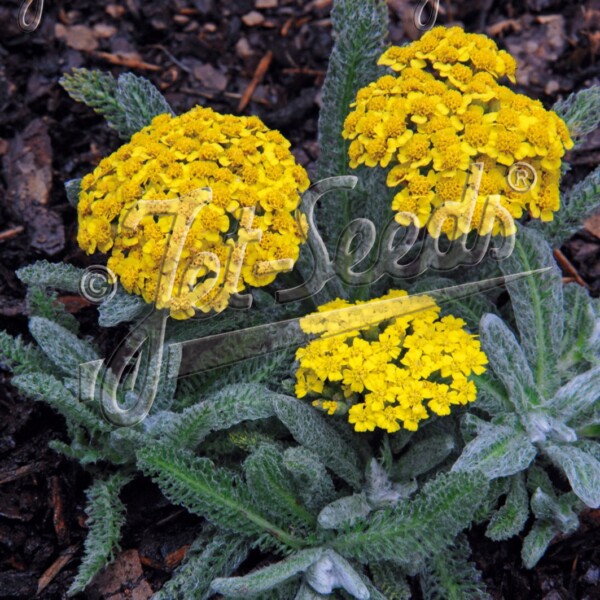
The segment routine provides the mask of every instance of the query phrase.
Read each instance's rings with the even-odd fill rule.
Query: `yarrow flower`
[[[487,359],[476,336],[465,330],[465,321],[452,315],[440,317],[440,308],[430,296],[409,297],[405,291],[396,290],[378,299],[353,305],[341,299],[321,306],[317,312],[302,319],[299,324],[304,332],[320,336],[295,353],[300,365],[296,373],[296,394],[299,398],[314,397],[313,405],[332,415],[345,415],[358,433],[379,428],[391,433],[400,429],[417,430],[419,422],[430,417],[430,412],[442,416],[450,414],[452,405],[465,405],[476,400],[476,385],[470,378],[471,374],[481,375],[486,369]]]
[[[397,75],[386,75],[359,91],[344,125],[343,136],[351,141],[349,148],[350,166],[390,167],[386,184],[392,188],[403,186],[392,201],[397,221],[404,225],[427,226],[430,234],[437,238],[443,231],[452,239],[476,229],[484,236],[491,231],[508,235],[514,233],[514,228],[501,227],[496,217],[501,211],[519,219],[526,210],[535,218],[550,222],[560,205],[559,190],[562,156],[574,145],[566,125],[556,113],[545,110],[540,102],[514,92],[497,81],[504,76],[515,82],[516,61],[505,51],[499,51],[494,41],[481,34],[468,34],[458,27],[437,27],[423,35],[421,39],[403,47],[391,47],[380,57],[379,64],[390,67]],[[528,191],[512,189],[509,183],[509,170],[517,162],[525,162],[539,176]],[[442,224],[436,222],[434,209],[448,202],[463,202],[456,219],[448,219]],[[463,193],[470,183],[470,166],[482,162],[484,170],[477,197]]]
[[[79,226],[78,243],[89,255],[97,250],[110,254],[108,265],[128,292],[141,295],[146,302],[156,302],[157,308],[169,308],[173,317],[183,319],[193,316],[196,309],[221,311],[226,307],[231,296],[249,286],[258,287],[270,284],[280,271],[292,269],[307,231],[306,219],[299,212],[300,195],[309,185],[307,174],[296,162],[289,149],[290,144],[279,132],[268,129],[259,118],[218,114],[209,108],[197,107],[181,116],[160,115],[116,152],[103,160],[92,173],[83,178],[78,207]],[[137,205],[143,200],[166,201],[164,214],[152,214]],[[186,237],[174,224],[174,215],[187,218],[192,225]],[[212,195],[206,202],[198,191],[209,187]],[[190,214],[194,199],[201,207],[195,215]],[[170,286],[159,286],[159,278],[173,282]]]

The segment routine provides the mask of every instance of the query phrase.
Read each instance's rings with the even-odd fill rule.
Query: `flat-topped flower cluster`
[[[421,39],[403,47],[391,47],[381,56],[379,64],[390,67],[397,75],[387,74],[359,91],[351,113],[346,118],[343,135],[350,140],[349,152],[350,166],[390,167],[386,182],[390,188],[403,187],[395,196],[392,207],[399,223],[428,227],[430,235],[437,237],[443,232],[453,239],[474,229],[485,235],[491,231],[506,235],[515,233],[495,219],[494,207],[503,207],[516,219],[528,211],[532,217],[549,221],[560,206],[559,187],[562,157],[573,145],[567,126],[554,112],[545,110],[540,102],[514,92],[497,81],[504,76],[515,82],[516,61],[505,51],[499,50],[494,41],[483,35],[466,33],[459,27],[437,27],[425,34]],[[536,183],[526,193],[512,189],[508,180],[509,168],[516,162],[526,162],[538,175]],[[471,163],[483,163],[484,171],[477,200],[463,194],[469,179]],[[435,208],[445,203],[460,201],[464,204],[460,219],[436,223]]]
[[[297,164],[289,149],[291,144],[278,132],[268,129],[259,118],[222,115],[208,108],[197,107],[182,116],[160,115],[116,152],[102,161],[92,173],[83,178],[78,207],[79,225],[78,242],[84,251],[110,253],[108,264],[126,290],[142,296],[146,302],[156,302],[157,308],[169,308],[174,318],[192,317],[195,309],[222,311],[232,295],[250,286],[259,287],[272,283],[279,270],[289,270],[297,258],[307,230],[306,220],[297,212],[302,192],[310,185],[305,170]],[[184,242],[179,261],[168,260],[167,248],[173,230],[174,214],[180,214],[184,203],[179,200],[207,187],[211,189],[212,199],[201,207]],[[141,200],[173,200],[167,214],[146,214],[139,217],[136,228],[126,227],[126,220]],[[158,289],[159,277],[174,276],[173,289]],[[259,232],[242,243],[238,243],[244,232]]]
[[[477,393],[475,383],[468,377],[484,373],[487,359],[476,336],[465,330],[465,321],[452,315],[440,317],[440,308],[430,296],[407,296],[406,291],[396,290],[378,299],[356,304],[358,308],[348,311],[353,305],[344,300],[337,300],[321,306],[317,312],[299,321],[304,332],[320,336],[296,352],[298,362],[296,393],[299,398],[307,396],[314,398],[313,405],[331,414],[345,414],[356,431],[373,431],[376,427],[392,433],[402,428],[416,430],[420,421],[430,416],[429,411],[438,415],[449,415],[453,405],[463,405],[475,401]]]

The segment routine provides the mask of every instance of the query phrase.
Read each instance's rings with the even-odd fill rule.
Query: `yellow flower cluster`
[[[312,404],[330,414],[347,414],[349,421],[359,433],[380,428],[392,433],[400,429],[417,430],[419,421],[429,417],[428,409],[438,415],[449,415],[452,405],[464,405],[476,399],[476,387],[469,375],[483,373],[488,362],[477,338],[464,329],[465,321],[451,316],[440,317],[440,307],[428,296],[408,297],[405,291],[397,290],[376,300],[352,305],[341,299],[319,307],[319,312],[300,320],[301,328],[307,333],[321,335],[296,352],[298,362],[296,393],[300,399],[308,395],[318,398]]]
[[[421,39],[403,47],[391,47],[380,58],[379,64],[388,66],[399,75],[386,75],[360,90],[345,123],[343,136],[351,141],[349,155],[351,168],[364,164],[369,167],[391,167],[386,184],[393,188],[402,185],[393,202],[397,222],[406,225],[413,223],[420,227],[427,225],[431,235],[438,237],[441,230],[453,239],[474,229],[483,234],[500,232],[494,213],[501,211],[519,219],[527,209],[533,217],[548,221],[559,207],[559,185],[561,158],[573,145],[566,124],[553,112],[546,111],[540,102],[514,92],[497,82],[503,75],[515,82],[516,61],[485,35],[465,33],[460,27],[437,27],[423,35]],[[516,162],[525,162],[538,175],[534,185],[524,193],[510,187],[509,169]],[[462,202],[460,213],[464,218],[448,219],[441,229],[435,221],[436,208],[448,202]],[[472,163],[483,163],[484,171],[477,198],[464,196]],[[505,228],[501,231],[506,235],[513,233]]]
[[[222,311],[232,295],[244,289],[246,285],[258,287],[271,283],[279,271],[290,270],[298,256],[300,244],[306,239],[307,221],[297,212],[301,194],[309,185],[307,174],[296,162],[289,149],[290,144],[279,132],[268,129],[259,118],[218,114],[209,108],[197,107],[181,116],[161,115],[112,155],[102,161],[92,173],[83,178],[78,207],[79,226],[78,243],[85,252],[111,252],[108,264],[126,290],[142,296],[146,302],[156,302],[157,308],[169,308],[173,317],[183,319],[193,316],[195,309]],[[163,214],[136,208],[144,200],[163,202]],[[198,190],[209,187],[213,196],[202,203]],[[192,215],[190,202],[185,199],[195,198],[201,210]],[[177,217],[188,221],[189,232],[176,225]],[[170,286],[158,283],[171,280]]]

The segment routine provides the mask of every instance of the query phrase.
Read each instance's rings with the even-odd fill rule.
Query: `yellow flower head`
[[[428,296],[410,297],[400,289],[378,299],[354,305],[340,299],[320,307],[319,311],[302,319],[300,325],[304,332],[320,335],[296,353],[298,362],[296,393],[299,398],[313,397],[313,405],[330,414],[345,414],[357,432],[371,431],[378,427],[392,433],[400,429],[417,430],[419,422],[433,413],[441,416],[450,414],[452,405],[462,405],[475,401],[477,391],[474,382],[468,378],[473,374],[480,375],[486,370],[487,359],[476,336],[466,332],[464,320],[452,316],[440,317],[440,307]]]
[[[405,225],[427,226],[430,234],[437,238],[442,232],[453,239],[474,230],[484,235],[490,232],[510,235],[515,228],[500,225],[507,217],[520,218],[525,210],[533,217],[549,221],[560,206],[558,190],[562,157],[573,145],[566,125],[554,112],[546,111],[539,102],[513,92],[498,81],[504,77],[515,83],[516,61],[485,35],[466,33],[458,27],[437,27],[423,35],[421,39],[403,47],[392,46],[380,58],[379,64],[390,67],[397,75],[386,75],[359,91],[344,125],[343,136],[350,141],[349,152],[350,166],[391,167],[387,180],[388,187],[400,187],[392,206],[398,222]],[[478,197],[468,193],[467,183],[474,184],[469,177],[472,163],[484,163],[485,173]],[[434,214],[438,207],[447,202],[453,202],[453,219]],[[529,174],[529,185],[524,191],[522,170]]]
[[[182,319],[192,317],[196,309],[222,311],[227,305],[230,297],[248,286],[263,286],[273,282],[278,272],[292,269],[307,232],[306,220],[299,212],[300,195],[309,185],[307,174],[290,153],[290,144],[279,132],[270,130],[258,118],[218,114],[209,108],[197,107],[180,116],[160,115],[116,152],[103,160],[92,173],[83,178],[78,207],[79,228],[78,243],[89,254],[98,250],[110,254],[108,264],[128,292],[141,295],[146,302],[155,302],[158,309],[169,308],[173,317]]]

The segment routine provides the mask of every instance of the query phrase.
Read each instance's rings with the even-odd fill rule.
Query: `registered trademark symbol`
[[[514,191],[518,193],[527,193],[536,186],[538,177],[537,172],[530,164],[523,162],[517,162],[510,169],[507,178],[509,187]]]

